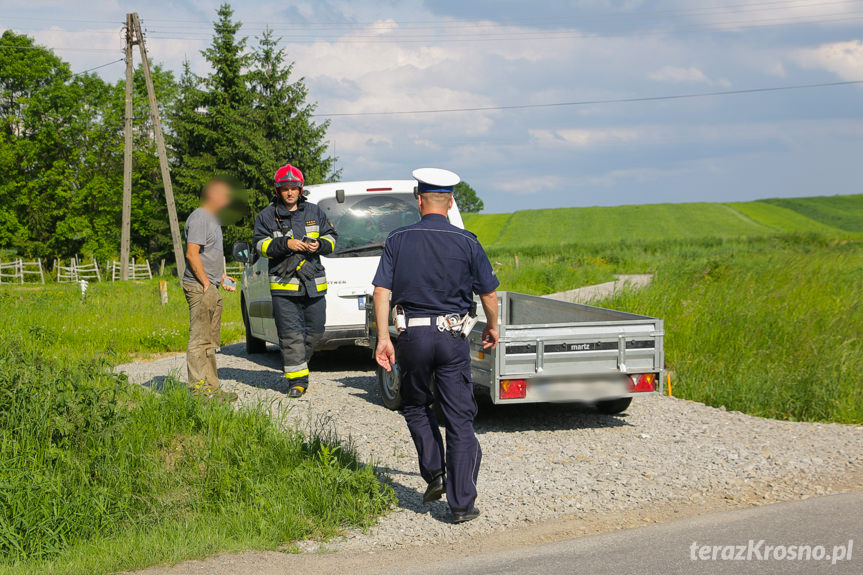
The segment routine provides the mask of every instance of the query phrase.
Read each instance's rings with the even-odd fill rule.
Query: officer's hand
[[[378,364],[388,372],[392,370],[392,365],[396,363],[395,351],[392,341],[388,338],[384,339],[379,339],[376,347],[375,358]]]
[[[486,327],[483,331],[482,335],[482,339],[484,343],[483,348],[486,349],[490,348],[494,349],[497,347],[499,339],[499,334],[497,329],[492,327]]]
[[[318,241],[314,240],[305,244],[307,246],[308,250],[306,250],[310,253],[314,253],[319,249],[320,245]]]
[[[305,252],[309,250],[309,246],[301,241],[293,238],[287,240],[287,245],[290,250],[294,252]]]

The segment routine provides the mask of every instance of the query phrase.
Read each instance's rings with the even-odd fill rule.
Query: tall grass
[[[863,423],[863,240],[808,234],[732,240],[665,241],[636,244],[572,245],[561,250],[535,249],[519,255],[524,270],[548,258],[574,262],[583,267],[593,264],[597,273],[654,272],[654,282],[644,290],[625,292],[597,304],[665,319],[667,367],[673,371],[675,395],[762,416],[785,419]],[[533,280],[523,280],[511,269],[499,271],[503,288],[542,294]],[[554,285],[578,278],[566,265],[557,264]],[[508,250],[491,250],[496,258],[514,257]],[[591,272],[582,269],[579,274],[590,278]]]
[[[2,329],[14,333],[30,333],[39,338],[45,353],[63,361],[93,357],[94,352],[119,361],[134,357],[185,349],[188,339],[188,307],[181,288],[176,280],[168,280],[169,304],[160,305],[158,279],[144,281],[93,283],[82,303],[79,286],[72,284],[57,284],[17,286],[0,286],[0,315],[3,319]],[[244,334],[238,294],[222,291],[223,303],[222,342],[238,341]]]
[[[233,549],[278,547],[296,539],[332,536],[347,527],[367,527],[396,500],[371,467],[358,461],[352,448],[323,430],[313,430],[309,436],[287,429],[264,407],[235,410],[230,406],[195,399],[180,383],[169,381],[159,393],[132,384],[112,372],[112,355],[171,350],[185,345],[185,332],[164,340],[149,337],[160,321],[179,331],[185,323],[185,306],[173,291],[176,319],[149,299],[150,284],[98,288],[84,305],[68,286],[0,291],[4,325],[0,335],[0,573],[105,573]],[[115,354],[102,353],[103,346],[113,346]]]

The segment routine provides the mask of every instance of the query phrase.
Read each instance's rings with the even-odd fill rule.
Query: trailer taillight
[[[629,376],[631,381],[630,384],[630,392],[651,392],[655,390],[656,374],[652,373],[645,374],[633,374]]]
[[[500,399],[521,399],[526,397],[527,381],[522,379],[515,379],[511,380],[500,380]]]

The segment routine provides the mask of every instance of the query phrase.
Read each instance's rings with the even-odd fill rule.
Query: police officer
[[[453,204],[452,192],[460,177],[447,170],[427,168],[413,171],[422,221],[394,231],[388,236],[374,281],[374,301],[378,334],[376,360],[387,371],[397,362],[400,370],[403,413],[417,450],[421,475],[428,484],[423,502],[438,500],[445,492],[454,524],[469,521],[480,515],[474,504],[477,495],[476,484],[481,458],[481,450],[472,425],[477,409],[472,386],[469,342],[461,333],[461,327],[472,307],[474,294],[480,295],[488,326],[482,334],[485,348],[495,348],[498,342],[496,289],[499,284],[486,255],[475,235],[450,224],[446,215]],[[391,306],[406,315],[406,330],[399,337],[395,350],[388,331]],[[446,420],[446,451],[433,409],[432,376],[435,382],[441,408]]]
[[[290,386],[288,397],[300,398],[308,388],[309,371],[308,362],[324,334],[326,315],[326,302],[327,280],[320,256],[334,252],[337,233],[321,208],[305,200],[303,172],[288,164],[277,171],[274,178],[275,192],[271,203],[259,213],[255,221],[254,240],[258,254],[269,259],[270,288],[274,315],[283,360],[284,372]]]

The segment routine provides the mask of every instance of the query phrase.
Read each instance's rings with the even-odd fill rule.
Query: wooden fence
[[[149,260],[145,260],[145,263],[137,263],[137,260],[132,260],[129,265],[128,272],[128,279],[132,280],[141,279],[152,279],[152,272]],[[112,271],[111,273],[112,281],[116,281],[120,280],[122,268],[121,263],[113,259],[111,266]]]
[[[33,262],[26,262],[19,258],[10,262],[0,262],[0,284],[9,284],[14,283],[23,284],[27,282],[27,276],[38,275],[41,283],[45,283],[41,259]]]

